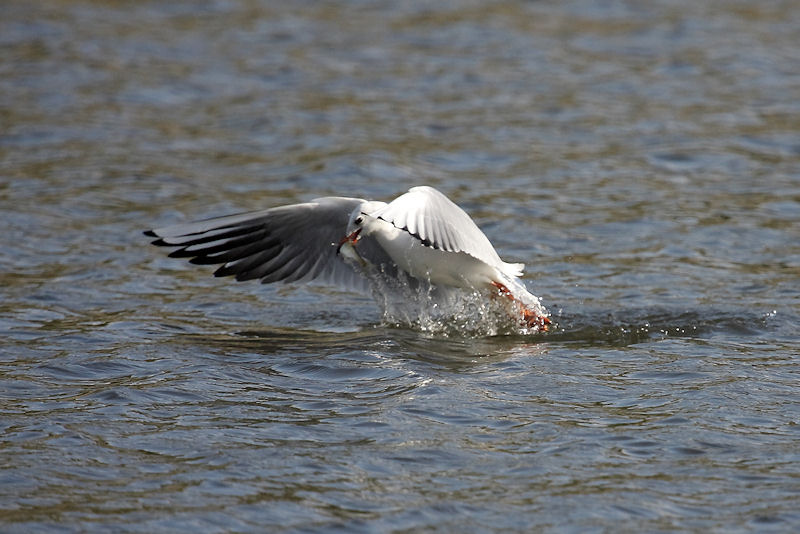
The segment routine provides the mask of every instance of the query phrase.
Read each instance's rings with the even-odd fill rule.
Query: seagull
[[[517,323],[533,332],[546,332],[551,322],[548,312],[519,279],[523,272],[524,264],[503,262],[488,239],[466,212],[434,187],[417,185],[388,203],[347,197],[322,197],[303,203],[167,226],[146,231],[145,235],[158,238],[151,243],[158,246],[177,247],[169,256],[189,259],[192,264],[222,265],[214,272],[215,276],[234,276],[237,281],[260,279],[262,283],[319,281],[362,291],[386,291],[387,286],[374,283],[380,277],[401,278],[435,288],[470,291],[503,303],[502,307]]]

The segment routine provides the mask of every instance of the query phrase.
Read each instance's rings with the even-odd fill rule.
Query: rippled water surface
[[[795,2],[267,2],[245,1],[189,2],[19,1],[4,1],[0,30],[0,524],[2,532],[151,531],[442,531],[797,531],[800,527],[800,112],[800,13]],[[554,314],[555,331],[537,336],[442,335],[385,324],[374,301],[325,287],[267,286],[212,278],[210,269],[167,258],[141,234],[149,227],[339,194],[387,200],[417,184],[435,185],[471,213],[506,260],[527,263],[526,284]]]

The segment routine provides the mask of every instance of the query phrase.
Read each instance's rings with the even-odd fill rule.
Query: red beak
[[[346,243],[349,242],[354,245],[358,242],[359,235],[363,228],[360,228],[342,238],[338,244],[340,247]]]

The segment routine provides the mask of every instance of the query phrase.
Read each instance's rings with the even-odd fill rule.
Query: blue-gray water
[[[800,14],[795,2],[272,2],[98,2],[3,1],[0,31],[0,527],[3,532],[302,531],[378,532],[549,531],[796,531],[800,529]],[[339,194],[387,200],[417,184],[434,184],[470,212],[506,260],[527,263],[526,283],[553,312],[559,328],[545,336],[446,337],[383,324],[374,301],[327,288],[296,288],[214,279],[210,269],[167,258],[140,233],[153,226]]]

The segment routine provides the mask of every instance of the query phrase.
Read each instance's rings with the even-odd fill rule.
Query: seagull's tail
[[[512,279],[522,276],[524,270],[525,264],[521,263],[509,263],[503,262],[502,271],[506,276]]]

